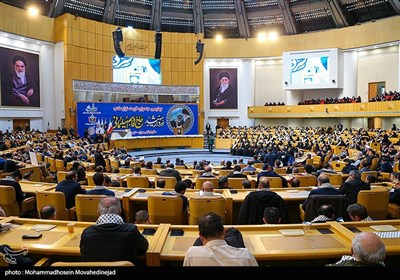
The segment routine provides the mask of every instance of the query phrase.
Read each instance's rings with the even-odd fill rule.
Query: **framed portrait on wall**
[[[0,74],[1,84],[1,106],[15,106],[36,107],[40,107],[40,97],[39,74],[39,55],[31,53],[0,47],[1,75]]]
[[[237,68],[210,68],[210,109],[238,109],[238,104],[237,81]]]

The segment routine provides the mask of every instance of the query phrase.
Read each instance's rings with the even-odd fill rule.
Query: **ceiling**
[[[389,17],[400,15],[400,0],[394,0],[241,0],[0,0],[2,2],[17,7],[25,9],[31,4],[39,6],[40,14],[55,18],[65,13],[69,13],[77,16],[121,26],[132,26],[133,28],[160,31],[192,33],[204,33],[204,38],[212,38],[219,33],[225,38],[255,38],[259,31],[277,31],[279,35],[290,35],[350,26]]]

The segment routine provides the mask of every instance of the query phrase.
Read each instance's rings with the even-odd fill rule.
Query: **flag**
[[[107,133],[109,133],[110,134],[113,130],[113,125],[111,119],[110,121],[107,129]]]
[[[96,124],[96,126],[95,133],[98,134],[96,133],[101,133],[101,124],[99,118]]]

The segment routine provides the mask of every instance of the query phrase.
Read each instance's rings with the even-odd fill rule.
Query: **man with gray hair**
[[[145,254],[149,244],[147,240],[139,231],[135,224],[125,223],[121,217],[121,205],[119,200],[114,197],[106,197],[101,199],[98,205],[98,211],[99,217],[94,225],[88,227],[82,232],[80,244],[80,250],[83,261],[129,261],[137,265],[137,256]]]
[[[361,174],[359,170],[351,170],[348,179],[340,186],[339,190],[340,194],[342,194],[346,195],[346,198],[349,205],[357,203],[357,198],[359,191],[364,190],[370,190],[370,184],[365,182],[361,180]]]
[[[334,264],[329,264],[326,266],[385,266],[384,262],[383,262],[386,256],[386,251],[385,246],[380,237],[371,232],[363,232],[359,233],[353,238],[351,251],[352,255],[346,255],[342,256],[341,260]]]
[[[326,174],[322,174],[318,176],[317,181],[318,188],[316,189],[311,190],[307,198],[303,203],[302,205],[302,209],[305,210],[307,209],[307,206],[310,202],[312,194],[313,195],[340,195],[340,194],[339,190],[335,188],[330,184],[329,180],[329,176]]]

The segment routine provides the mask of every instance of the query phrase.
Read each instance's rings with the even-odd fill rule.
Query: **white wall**
[[[17,107],[0,107],[0,130],[12,130],[13,126],[13,119],[30,119],[30,125],[31,129],[47,130],[47,122],[55,118],[50,109],[55,108],[55,104],[51,105],[51,100],[54,93],[55,86],[54,71],[55,60],[54,55],[54,45],[49,43],[35,40],[28,38],[24,38],[22,41],[20,36],[4,33],[5,35],[0,35],[0,46],[22,51],[27,52],[34,53],[39,55],[39,69],[40,73],[39,78],[40,82],[41,108]],[[61,63],[61,68],[63,68],[63,63]]]
[[[254,106],[264,106],[266,102],[282,102],[287,104],[287,94],[285,90],[283,90],[282,85],[283,76],[282,73],[282,58],[272,58],[267,60],[260,60],[256,61],[255,68],[255,102]]]
[[[363,102],[368,100],[368,84],[372,82],[386,82],[386,90],[396,90],[399,86],[399,45],[390,47],[373,49],[371,50],[358,52],[358,74],[357,78],[358,84],[358,89],[357,94],[362,97]]]

